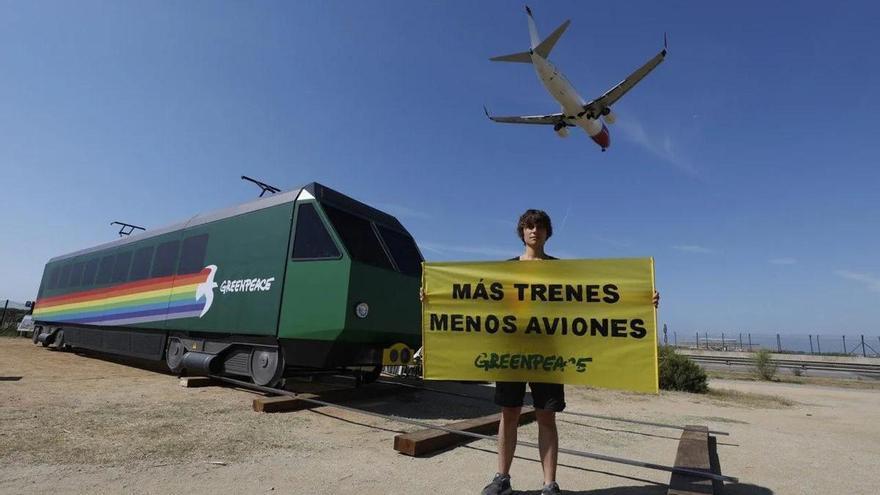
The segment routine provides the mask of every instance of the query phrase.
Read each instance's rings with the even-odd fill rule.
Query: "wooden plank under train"
[[[444,431],[432,429],[425,429],[409,433],[396,435],[394,439],[394,449],[401,453],[412,456],[417,456],[435,452],[452,446],[472,441],[474,438],[467,437]],[[445,427],[456,430],[477,433],[493,433],[497,432],[501,414],[497,413],[490,415],[466,420],[444,425]],[[520,425],[526,424],[535,420],[535,410],[531,407],[523,407],[519,420]]]
[[[677,452],[674,467],[709,473],[721,474],[717,454],[715,438],[709,436],[707,426],[688,425],[682,433]],[[676,472],[671,475],[669,486],[668,495],[721,494],[722,482]]]
[[[181,377],[179,381],[179,386],[186,388],[192,388],[212,386],[218,385],[218,382],[208,377],[198,376],[193,376],[191,377]]]
[[[267,413],[282,412],[289,412],[312,408],[321,406],[303,399],[318,399],[331,402],[342,402],[377,398],[406,392],[397,387],[369,385],[356,388],[347,387],[343,388],[328,386],[310,386],[306,387],[296,384],[291,387],[297,395],[293,396],[286,395],[266,397],[260,397],[253,399],[252,407],[254,411]],[[304,393],[304,389],[311,391]]]

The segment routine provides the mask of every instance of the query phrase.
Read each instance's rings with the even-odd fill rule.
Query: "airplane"
[[[533,65],[541,82],[551,95],[562,107],[560,113],[528,116],[491,116],[484,105],[484,111],[489,119],[496,122],[505,123],[551,125],[560,137],[568,137],[568,127],[581,127],[604,152],[610,145],[610,134],[605,123],[612,124],[616,121],[610,107],[646,76],[664,60],[667,52],[666,37],[664,33],[664,48],[650,60],[600,97],[588,102],[580,96],[561,72],[548,59],[549,54],[571,22],[567,20],[541,42],[530,7],[526,6],[530,38],[530,51],[489,58],[491,61],[529,63]]]

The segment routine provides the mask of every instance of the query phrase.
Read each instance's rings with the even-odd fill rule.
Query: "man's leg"
[[[517,434],[521,407],[502,407],[501,418],[499,423],[498,442],[498,472],[504,475],[508,475],[515,451],[517,442]]]
[[[536,409],[536,419],[538,423],[538,433],[539,453],[543,470],[545,484],[556,481],[556,476],[558,453],[558,433],[555,418],[555,411]]]

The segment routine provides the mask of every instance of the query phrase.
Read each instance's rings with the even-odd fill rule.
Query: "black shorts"
[[[534,406],[537,409],[559,412],[564,410],[565,406],[564,388],[562,384],[542,383],[534,383],[530,382],[529,386],[531,390]],[[498,405],[504,407],[518,407],[522,406],[525,393],[526,382],[496,382],[494,402]]]

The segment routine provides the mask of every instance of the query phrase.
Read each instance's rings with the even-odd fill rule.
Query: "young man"
[[[529,383],[532,394],[538,428],[539,455],[543,469],[544,483],[541,495],[553,495],[561,493],[556,478],[558,451],[558,433],[554,416],[565,408],[564,388],[562,384],[536,383]],[[480,495],[507,495],[512,493],[509,472],[516,448],[519,419],[525,393],[526,384],[521,382],[496,382],[495,403],[502,408],[501,418],[498,435],[498,470],[493,479],[482,491]],[[537,261],[558,259],[546,254],[544,250],[545,243],[552,235],[552,226],[550,218],[544,211],[530,209],[521,215],[517,225],[517,233],[524,245],[524,253],[510,261]],[[657,306],[660,294],[654,292],[653,303]]]

